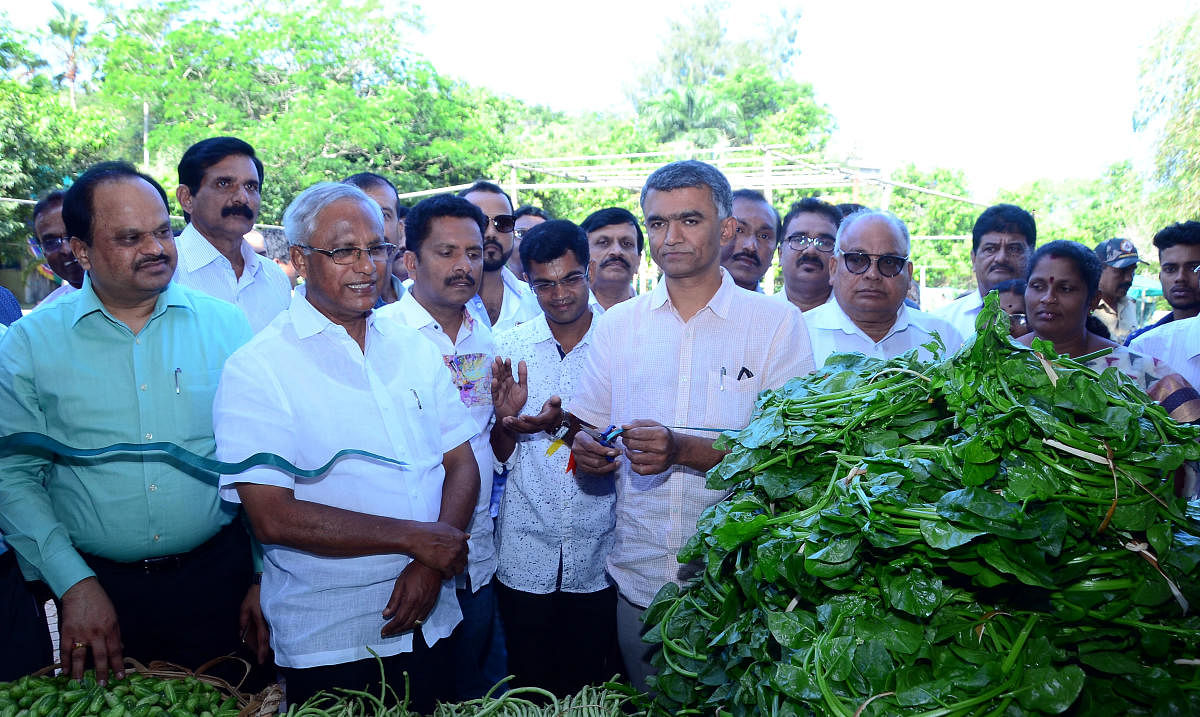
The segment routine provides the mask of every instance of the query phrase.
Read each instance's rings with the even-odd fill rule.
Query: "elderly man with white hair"
[[[921,346],[930,341],[934,332],[940,336],[948,351],[955,351],[963,341],[961,335],[949,322],[905,305],[904,301],[912,278],[913,266],[909,259],[910,239],[907,227],[900,219],[888,212],[863,210],[846,217],[838,228],[833,256],[830,261],[830,279],[835,300],[806,312],[805,317],[816,365],[821,367],[831,354],[855,352],[886,359],[917,349],[921,358],[928,359],[931,354]]]
[[[467,532],[481,482],[469,440],[476,430],[437,348],[414,330],[374,316],[379,272],[387,271],[394,247],[385,241],[381,207],[354,185],[322,183],[303,191],[287,209],[283,221],[293,263],[306,282],[285,311],[226,361],[213,408],[218,458],[237,462],[262,451],[278,454],[303,470],[322,466],[342,449],[359,449],[375,456],[344,456],[323,475],[310,479],[276,467],[262,466],[221,478],[221,497],[243,504],[265,552],[261,599],[278,665],[286,678],[288,700],[298,704],[317,692],[334,688],[361,689],[380,681],[379,654],[388,684],[403,695],[408,672],[412,707],[425,713],[449,693],[451,672],[448,638],[461,619],[453,579],[467,564]]]

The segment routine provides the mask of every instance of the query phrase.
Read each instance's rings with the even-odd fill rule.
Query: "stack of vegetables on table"
[[[0,716],[7,717],[26,715],[33,717],[80,717],[98,715],[105,717],[180,717],[198,715],[213,717],[236,717],[242,709],[237,698],[224,694],[211,684],[194,677],[180,679],[164,678],[132,673],[124,679],[111,681],[104,685],[99,685],[92,670],[81,681],[62,676],[27,676],[13,682],[0,684]]]
[[[1038,340],[1031,349],[1012,342],[993,294],[980,315],[976,337],[947,359],[922,364],[911,354],[887,361],[855,355],[834,355],[820,371],[760,396],[752,422],[742,431],[724,434],[719,443],[732,452],[708,476],[709,486],[731,494],[706,512],[678,559],[698,564],[699,577],[682,589],[668,583],[646,612],[649,640],[657,643],[654,714],[833,715],[1200,714],[1200,620],[1188,608],[1199,600],[1200,531],[1174,492],[1173,474],[1182,463],[1200,458],[1197,427],[1177,424],[1128,379],[1111,368],[1099,374]]]

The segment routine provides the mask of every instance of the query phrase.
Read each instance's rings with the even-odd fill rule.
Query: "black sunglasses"
[[[879,272],[883,277],[890,278],[897,276],[904,269],[908,262],[908,257],[904,256],[871,254],[862,252],[841,252],[841,256],[846,269],[853,274],[862,274],[868,271],[873,260]]]
[[[499,233],[510,233],[514,231],[516,217],[510,214],[502,214],[491,217],[487,218]]]

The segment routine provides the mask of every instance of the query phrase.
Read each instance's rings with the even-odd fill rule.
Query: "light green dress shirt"
[[[105,309],[86,278],[82,289],[14,323],[0,341],[0,435],[27,431],[40,432],[75,448],[97,448],[120,442],[172,442],[202,456],[213,457],[212,402],[225,359],[253,335],[245,315],[233,305],[172,282],[159,298],[151,318],[137,335]],[[88,459],[17,455],[0,458],[0,531],[22,561],[27,577],[41,577],[59,597],[81,579],[93,576],[79,552],[122,562],[187,552],[207,541],[234,517],[234,508],[219,501],[215,475],[192,474],[161,460],[144,460],[136,454]]]

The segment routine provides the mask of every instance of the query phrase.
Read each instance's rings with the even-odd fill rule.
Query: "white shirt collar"
[[[200,269],[224,257],[211,242],[206,239],[192,224],[188,223],[177,239],[177,248],[180,258],[179,267],[190,273]],[[253,251],[247,242],[242,238],[239,247],[239,251],[243,259],[244,271],[249,271],[252,276],[256,276],[260,269],[260,261],[264,259]]]

